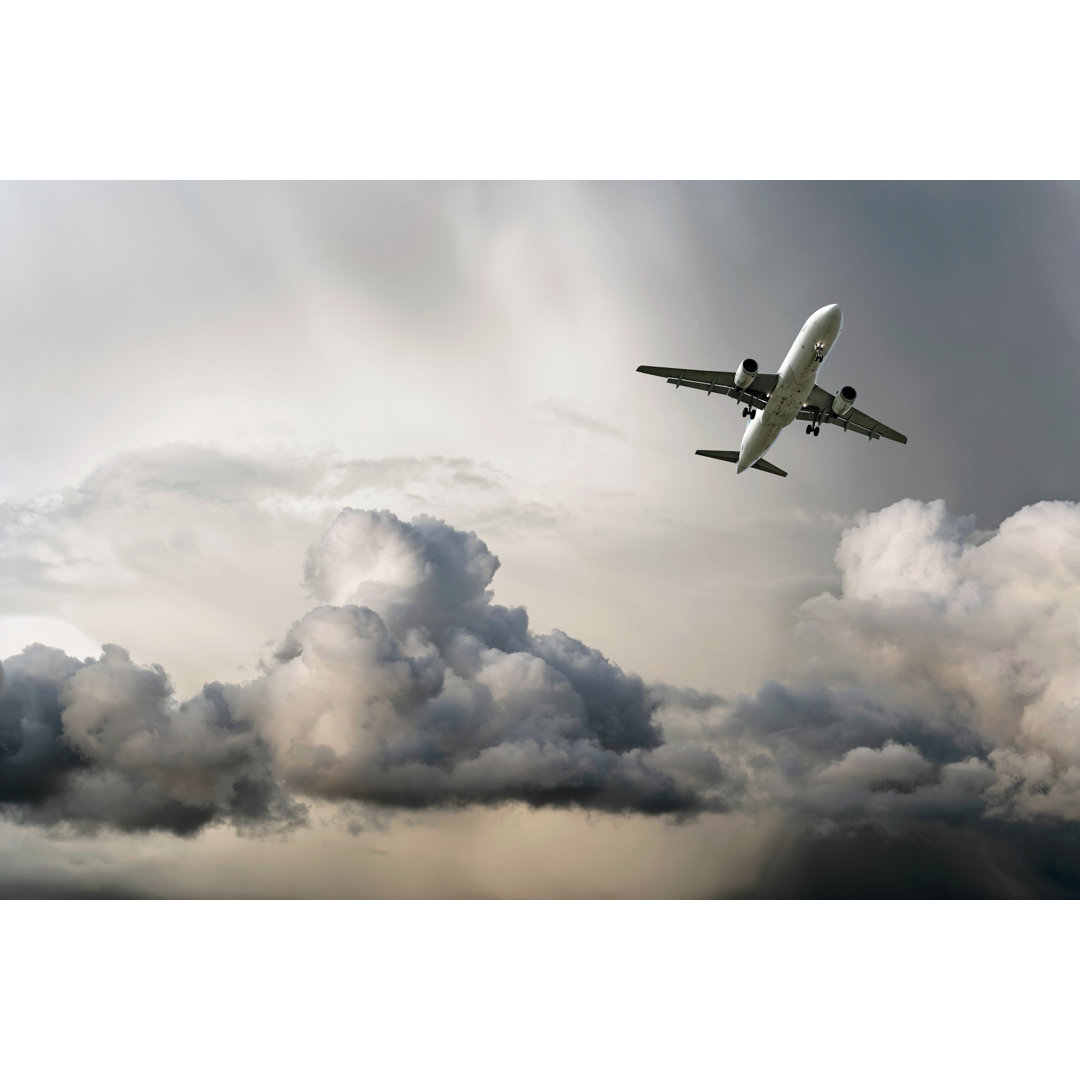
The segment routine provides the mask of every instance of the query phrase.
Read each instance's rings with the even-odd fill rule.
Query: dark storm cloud
[[[738,784],[701,743],[666,743],[654,716],[659,703],[640,679],[626,674],[597,651],[561,632],[533,634],[525,610],[493,604],[489,587],[499,562],[480,539],[426,516],[406,524],[391,513],[346,510],[309,554],[305,580],[321,604],[294,625],[263,676],[243,686],[212,684],[191,699],[178,703],[161,668],[134,666],[125,650],[107,645],[99,660],[81,662],[39,645],[8,661],[1,706],[0,799],[18,820],[190,834],[217,820],[243,828],[288,828],[304,819],[298,796],[413,808],[521,801],[534,806],[577,806],[613,812],[690,814],[725,807]]]
[[[4,683],[0,697],[0,800],[16,820],[90,828],[105,825],[125,831],[167,830],[185,836],[216,820],[227,820],[242,829],[302,822],[303,808],[285,797],[270,772],[265,747],[253,729],[229,715],[220,687],[208,685],[201,694],[178,706],[162,669],[135,666],[122,648],[106,646],[99,661],[78,661],[43,645],[34,645],[4,663]]]
[[[1080,899],[1080,826],[987,821],[976,830],[933,821],[912,824],[901,830],[889,830],[877,825],[863,825],[824,832],[796,826],[783,834],[764,862],[751,887],[722,894],[722,898],[757,899]]]
[[[535,634],[524,609],[495,604],[490,588],[499,560],[479,537],[423,515],[407,523],[387,511],[344,510],[307,555],[304,581],[318,605],[293,625],[260,677],[244,684],[212,684],[180,703],[161,668],[134,665],[124,650],[108,645],[99,660],[79,661],[39,645],[8,661],[0,709],[0,799],[16,821],[190,834],[215,821],[247,829],[285,829],[304,821],[305,800],[330,800],[346,809],[454,807],[508,803],[688,817],[704,812],[780,813],[783,821],[752,895],[1072,895],[1080,876],[1073,838],[1080,823],[1080,648],[1075,615],[1080,605],[1080,506],[1066,502],[1031,505],[988,532],[937,504],[906,501],[866,516],[845,532],[836,555],[842,587],[802,605],[797,632],[801,661],[789,676],[736,699],[659,685],[651,688],[569,634]]]
[[[489,588],[499,561],[479,538],[423,515],[407,524],[388,512],[345,510],[309,554],[305,578],[316,597],[326,602],[293,627],[267,676],[239,693],[236,707],[255,718],[276,755],[277,768],[291,789],[312,795],[402,806],[423,806],[520,801],[533,805],[575,805],[613,811],[692,813],[722,803],[728,780],[712,752],[699,744],[680,753],[665,744],[653,716],[658,704],[640,679],[627,675],[599,653],[565,634],[534,635],[524,609],[493,604]]]
[[[97,885],[76,881],[58,880],[40,876],[23,879],[7,879],[0,883],[0,899],[5,900],[142,900],[155,899],[154,896],[121,886]]]

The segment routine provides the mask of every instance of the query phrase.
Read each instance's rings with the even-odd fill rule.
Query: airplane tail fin
[[[737,463],[739,458],[739,451],[701,450],[697,450],[695,454],[732,463]],[[782,477],[788,476],[787,472],[761,458],[751,467]]]

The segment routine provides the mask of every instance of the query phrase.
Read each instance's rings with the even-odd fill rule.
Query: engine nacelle
[[[832,413],[837,416],[842,417],[851,411],[856,398],[856,392],[854,388],[850,386],[844,386],[835,397],[831,409]]]
[[[741,362],[737,370],[734,375],[734,384],[737,389],[742,390],[749,388],[758,372],[758,363],[753,359],[748,358]]]

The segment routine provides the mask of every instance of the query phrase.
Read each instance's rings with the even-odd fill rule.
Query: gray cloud
[[[303,581],[318,606],[296,621],[259,676],[245,683],[216,683],[180,702],[160,667],[135,665],[123,649],[108,645],[98,660],[80,661],[39,645],[6,662],[0,706],[0,799],[15,821],[188,835],[217,822],[245,830],[287,830],[303,823],[311,800],[337,803],[345,812],[508,804],[689,817],[705,812],[783,815],[751,895],[833,895],[993,895],[1056,895],[1068,895],[1080,876],[1072,845],[1080,820],[1076,611],[1080,606],[1080,564],[1072,556],[1080,530],[1080,505],[1055,502],[1027,507],[988,532],[934,504],[906,501],[862,517],[845,532],[836,554],[841,588],[803,604],[796,632],[799,661],[786,677],[734,698],[644,682],[566,633],[535,634],[524,609],[494,603],[490,587],[500,561],[478,536],[424,515],[407,523],[388,511],[343,510],[307,554]],[[855,863],[869,853],[900,871],[859,873]]]
[[[289,788],[314,795],[404,806],[522,801],[534,805],[577,805],[615,811],[690,813],[722,803],[726,775],[705,746],[684,747],[682,756],[673,754],[652,717],[658,705],[640,679],[625,674],[597,651],[564,634],[534,635],[524,609],[493,604],[489,588],[499,561],[479,538],[423,515],[407,524],[388,512],[345,510],[309,554],[305,578],[316,597],[326,602],[294,626],[265,678],[243,691],[238,707],[256,717]]]
[[[1059,525],[1030,519],[1013,555],[1040,568],[1028,581],[999,557],[994,580],[971,571],[975,550],[1000,551],[1015,506],[1071,495],[1080,326],[1076,313],[1078,188],[1062,184],[10,185],[1,212],[5,376],[2,485],[22,494],[74,481],[91,461],[161,439],[273,445],[275,455],[175,446],[115,457],[76,488],[0,508],[0,580],[7,621],[45,614],[98,641],[122,641],[138,661],[161,660],[178,690],[169,718],[205,679],[220,679],[231,711],[262,643],[307,611],[296,573],[308,545],[342,504],[391,507],[405,520],[422,510],[477,530],[508,559],[498,593],[527,601],[533,624],[563,626],[635,671],[704,688],[697,696],[647,684],[665,741],[653,746],[625,704],[613,715],[633,733],[623,745],[676,775],[674,742],[709,751],[724,766],[723,805],[780,808],[811,851],[839,853],[848,834],[911,849],[959,836],[990,859],[1072,815],[1068,603],[1044,586],[1060,578],[1069,597],[1069,530],[1059,535],[1060,555],[1038,547]],[[796,434],[797,486],[755,486],[690,455],[692,446],[735,446],[737,419],[716,401],[657,386],[632,371],[641,362],[720,367],[746,355],[775,366],[807,311],[832,298],[845,305],[845,333],[822,379],[855,384],[866,407],[912,436],[906,448],[872,446],[833,432],[803,462]],[[470,655],[439,635],[458,620],[477,619],[495,644],[559,670],[560,650],[438,590],[407,589],[376,613],[412,662],[408,608],[422,613],[441,664],[451,669]],[[863,507],[938,496],[977,513],[983,532],[945,514],[933,528],[922,501],[889,518],[888,531],[920,537],[907,553],[871,538],[873,519],[856,528],[837,574],[827,568],[840,528]],[[19,765],[39,754],[44,800],[91,767],[52,759],[47,724]],[[688,770],[679,782],[711,799],[709,781]],[[314,435],[343,450],[321,456],[305,442]],[[316,594],[319,604],[344,609],[360,600]],[[177,797],[176,773],[165,771],[159,796]],[[826,588],[837,595],[816,600],[792,620],[792,608]],[[393,591],[376,566],[367,590]],[[214,788],[213,822],[231,814]],[[46,685],[28,713],[45,716]],[[605,422],[626,435],[600,442]],[[1016,599],[1037,596],[1048,616]]]
[[[498,471],[474,459],[433,457],[347,458],[324,454],[274,455],[173,443],[118,455],[95,469],[78,484],[31,499],[0,502],[0,580],[6,617],[14,623],[21,615],[59,618],[81,629],[82,649],[93,652],[100,641],[133,642],[132,654],[162,662],[186,694],[209,678],[236,679],[241,661],[248,672],[259,648],[308,608],[296,574],[312,535],[328,525],[344,500],[386,500],[407,511],[469,503],[482,521],[501,508],[507,513],[528,512],[534,534],[551,523],[515,499]]]
[[[714,747],[725,764],[736,754],[751,762],[754,788],[763,804],[786,808],[790,822],[751,895],[1030,896],[1080,895],[1080,861],[1075,854],[1080,822],[1080,644],[1074,624],[1080,605],[1080,564],[1074,556],[1080,523],[1080,504],[1047,502],[1024,508],[990,532],[978,533],[973,517],[952,517],[942,504],[906,501],[865,517],[845,533],[837,552],[842,590],[807,601],[800,613],[801,666],[783,683],[767,683],[757,694],[710,713]]]
[[[1027,824],[986,821],[978,828],[967,828],[936,821],[912,822],[901,831],[868,824],[822,831],[794,824],[776,838],[749,886],[721,891],[720,897],[753,899],[1080,899],[1080,862],[1075,855],[1080,833],[1076,826],[1049,823],[1038,827]]]
[[[227,820],[242,829],[298,825],[303,819],[303,807],[285,797],[270,772],[265,747],[255,730],[229,714],[221,687],[210,685],[198,696],[178,705],[173,699],[167,677],[159,667],[136,667],[122,648],[106,646],[99,661],[81,662],[40,644],[5,662],[0,711],[0,802],[18,821],[89,828],[105,825],[125,831],[165,830],[182,835],[195,833],[214,820]]]
[[[525,610],[493,604],[489,587],[499,562],[480,539],[426,516],[407,524],[388,512],[345,510],[309,554],[305,579],[321,605],[296,622],[262,676],[244,685],[210,684],[193,697],[178,703],[162,668],[134,665],[125,650],[107,645],[99,660],[81,662],[39,645],[6,663],[1,801],[22,821],[192,833],[219,819],[243,828],[288,828],[304,820],[298,796],[412,808],[520,801],[534,806],[571,805],[615,812],[691,814],[725,806],[733,784],[707,746],[666,743],[653,715],[659,704],[644,684],[566,633],[533,634]]]
[[[769,788],[772,797],[830,821],[992,817],[1080,821],[1080,682],[1080,642],[1075,633],[1075,613],[1080,607],[1080,563],[1072,556],[1080,531],[1080,505],[1048,502],[1022,509],[989,534],[977,534],[973,517],[952,517],[942,504],[905,501],[866,516],[845,532],[836,555],[842,579],[839,595],[825,594],[803,604],[796,636],[802,661],[786,680],[766,682],[756,694],[707,709],[705,716],[714,745],[753,756],[756,782]]]

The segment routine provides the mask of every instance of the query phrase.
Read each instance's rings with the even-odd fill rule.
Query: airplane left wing
[[[695,369],[684,369],[643,365],[636,368],[639,372],[664,378],[677,387],[683,386],[731,397],[759,408],[764,407],[778,380],[778,375],[758,373],[747,389],[739,391],[734,384],[735,371],[714,371]]]
[[[813,388],[808,406],[799,412],[797,419],[804,420],[812,420],[820,417],[823,422],[836,425],[872,439],[884,437],[902,444],[907,444],[907,437],[868,415],[853,407],[843,416],[831,415],[831,409],[835,396],[816,384]]]

